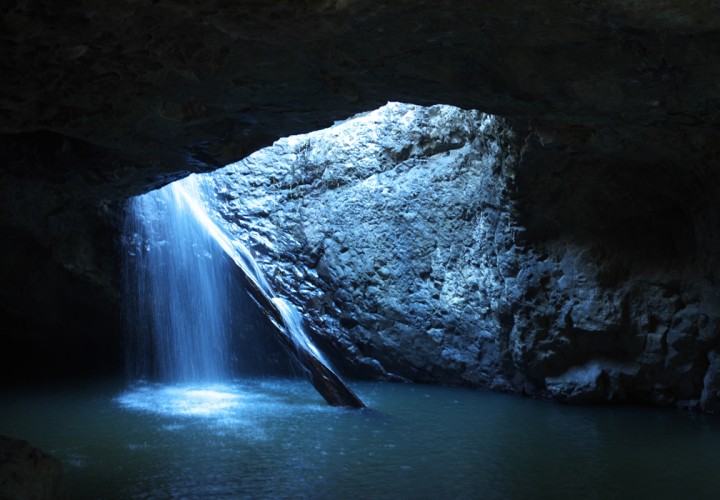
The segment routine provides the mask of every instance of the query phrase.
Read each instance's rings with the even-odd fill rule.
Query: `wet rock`
[[[66,493],[61,464],[58,460],[25,442],[0,435],[0,500],[52,500],[64,498]]]
[[[561,401],[583,402],[600,400],[605,398],[608,383],[606,379],[606,375],[599,363],[591,362],[585,365],[571,368],[562,375],[555,377],[547,377],[545,381],[547,389],[551,393],[553,397]]]
[[[703,382],[704,385],[700,400],[700,405],[703,410],[715,413],[720,412],[720,354],[716,351],[712,351],[708,353],[708,359],[709,367],[705,375]]]

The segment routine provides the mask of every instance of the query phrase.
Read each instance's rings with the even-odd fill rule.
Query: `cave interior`
[[[720,6],[711,1],[619,2],[553,2],[533,0],[522,5],[465,1],[376,2],[369,0],[235,1],[74,2],[72,6],[46,1],[18,0],[5,7],[2,15],[0,128],[1,331],[0,370],[5,385],[57,377],[120,373],[122,369],[122,280],[120,236],[124,201],[193,173],[208,172],[240,160],[283,137],[315,131],[392,101],[425,106],[443,104],[493,115],[502,121],[503,144],[514,163],[500,199],[522,238],[518,252],[534,256],[535,274],[521,287],[490,313],[508,342],[526,342],[530,351],[552,336],[571,337],[583,355],[552,355],[542,362],[529,354],[493,362],[507,380],[493,384],[491,375],[465,376],[466,366],[422,370],[404,352],[382,352],[377,342],[350,345],[317,336],[349,375],[469,385],[564,399],[566,392],[547,393],[550,382],[595,351],[620,363],[647,355],[648,351],[627,346],[639,337],[658,339],[662,352],[631,375],[608,367],[604,376],[636,378],[622,390],[596,396],[720,411],[720,297],[716,291],[720,258],[720,92]],[[585,326],[581,317],[557,326],[552,318],[567,317],[561,298],[548,291],[556,282],[550,262],[573,252],[582,253],[595,273],[597,289],[615,297],[621,311],[609,324]],[[382,371],[368,363],[342,362],[351,356],[381,359]],[[538,293],[555,313],[538,317]],[[339,330],[356,328],[358,319],[339,317]],[[592,335],[593,327],[606,332],[599,340]]]

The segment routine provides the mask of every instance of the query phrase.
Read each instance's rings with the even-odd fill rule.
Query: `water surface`
[[[307,382],[295,380],[248,380],[227,384],[185,385],[139,385],[129,391],[113,380],[0,393],[0,433],[23,438],[53,454],[63,462],[72,498],[549,498],[717,498],[720,486],[720,418],[650,408],[562,406],[511,396],[462,389],[377,383],[355,383],[351,385],[372,410],[347,410],[328,407]]]

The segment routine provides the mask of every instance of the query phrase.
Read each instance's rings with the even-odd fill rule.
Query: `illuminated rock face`
[[[518,211],[511,224],[522,226],[544,262],[563,248],[594,249],[602,242],[603,254],[577,251],[591,261],[609,259],[597,277],[602,286],[625,298],[622,281],[645,272],[647,286],[655,286],[654,272],[675,273],[681,285],[666,287],[668,296],[657,304],[645,303],[645,288],[633,292],[643,307],[618,310],[647,310],[647,332],[655,333],[660,351],[687,353],[692,350],[663,333],[666,323],[693,304],[707,313],[710,294],[702,283],[712,283],[720,266],[717,206],[720,167],[719,12],[716,2],[675,0],[659,2],[606,0],[591,2],[501,2],[451,1],[377,2],[372,0],[248,2],[113,2],[83,0],[69,7],[56,2],[20,0],[2,13],[0,108],[0,220],[3,287],[1,291],[3,343],[14,347],[0,350],[0,365],[48,366],[65,371],[90,364],[117,369],[112,353],[118,351],[118,273],[115,244],[121,201],[194,171],[205,171],[239,159],[283,136],[312,131],[393,100],[427,105],[445,103],[505,116],[519,162],[511,188]],[[522,278],[539,281],[523,305],[544,300],[544,293],[572,286],[552,276],[552,266]],[[689,269],[699,274],[699,292],[672,299],[690,278]],[[685,331],[705,331],[705,319]],[[696,381],[699,367],[685,370]],[[501,321],[519,318],[512,309]],[[714,375],[703,386],[718,386]],[[540,309],[528,305],[527,317]],[[43,347],[47,357],[34,356]]]
[[[212,174],[221,195],[223,215],[248,235],[279,291],[302,306],[315,331],[344,351],[343,357],[367,374],[386,376],[387,372],[420,381],[466,382],[490,385],[496,377],[502,378],[500,343],[505,343],[497,312],[489,306],[502,300],[504,284],[503,263],[513,247],[510,221],[505,207],[507,181],[501,171],[515,163],[512,152],[502,147],[506,132],[493,117],[445,106],[427,108],[392,103],[383,108],[325,131],[284,139],[241,162]]]
[[[715,347],[720,339],[720,296],[700,263],[705,259],[690,228],[703,220],[683,211],[687,187],[678,178],[673,196],[661,171],[652,178],[644,170],[606,178],[588,170],[546,166],[553,178],[539,180],[531,147],[526,145],[522,161],[514,134],[502,119],[445,106],[426,107],[392,104],[325,131],[284,139],[213,175],[221,201],[218,208],[257,252],[275,287],[301,307],[316,334],[359,374],[427,382],[458,383],[574,401],[639,400],[661,404],[717,410]],[[550,230],[545,215],[561,227]],[[542,196],[533,192],[533,186],[543,186]]]

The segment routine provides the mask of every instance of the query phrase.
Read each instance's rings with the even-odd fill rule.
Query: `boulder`
[[[302,311],[319,345],[334,351],[336,359],[355,374],[384,378],[485,387],[573,402],[638,401],[684,406],[705,396],[706,408],[713,406],[715,363],[711,353],[720,340],[720,301],[709,265],[718,251],[699,248],[699,240],[685,231],[687,225],[705,224],[699,214],[718,208],[714,199],[695,200],[697,212],[683,211],[697,185],[684,185],[640,168],[619,177],[575,168],[547,170],[541,148],[518,140],[516,129],[506,119],[442,105],[429,107],[394,103],[319,132],[286,138],[213,175],[218,201],[216,208],[229,230],[254,250],[275,288]],[[671,206],[682,212],[676,217],[654,219],[651,214]],[[646,197],[638,184],[657,184]],[[627,213],[624,202],[642,205]]]
[[[0,500],[52,500],[64,498],[66,493],[61,463],[55,458],[32,446],[27,442],[0,435]]]

